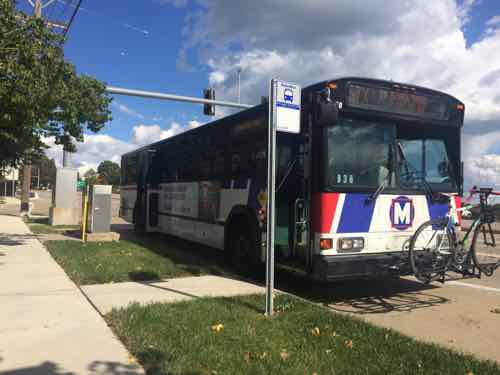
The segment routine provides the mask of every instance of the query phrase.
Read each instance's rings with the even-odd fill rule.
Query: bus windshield
[[[334,190],[352,187],[370,190],[376,189],[383,184],[385,189],[416,190],[425,191],[424,179],[434,190],[446,192],[456,190],[456,177],[451,165],[444,139],[415,136],[418,132],[414,132],[412,136],[407,138],[402,137],[397,139],[397,125],[354,119],[343,118],[334,126],[325,128],[326,136],[325,190]],[[394,146],[397,142],[403,155],[396,155]]]
[[[383,183],[388,187],[394,187],[392,146],[395,138],[395,126],[354,119],[341,119],[337,125],[326,128],[327,147],[326,158],[325,184],[327,189],[352,186],[372,188],[376,188]]]

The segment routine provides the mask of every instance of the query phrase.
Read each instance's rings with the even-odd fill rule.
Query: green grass
[[[205,374],[209,375],[238,374],[400,374],[474,374],[500,374],[500,368],[492,362],[481,361],[435,345],[423,343],[390,330],[377,327],[346,316],[332,313],[318,306],[312,305],[292,297],[283,295],[276,298],[275,304],[279,313],[270,320],[262,315],[264,296],[252,296],[233,298],[201,299],[173,304],[132,305],[126,309],[114,310],[105,318],[130,351],[146,369],[148,374]],[[224,326],[220,332],[215,332],[211,327],[220,323]],[[319,335],[312,334],[317,327]]]
[[[80,229],[80,225],[63,225],[53,226],[49,225],[48,218],[29,218],[26,222],[31,231],[36,234],[62,234],[69,231],[74,231]]]
[[[78,285],[143,280],[149,280],[207,274],[226,274],[231,273],[231,269],[224,259],[224,254],[213,249],[168,237],[150,235],[149,237],[134,241],[122,240],[115,242],[91,243],[83,243],[76,241],[49,241],[45,244],[52,256],[62,267],[73,281]]]

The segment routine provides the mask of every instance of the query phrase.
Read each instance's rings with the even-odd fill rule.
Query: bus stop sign
[[[275,110],[275,116],[276,130],[280,132],[300,133],[300,118],[301,96],[301,89],[298,85],[291,83],[278,80],[275,80],[276,88],[274,92],[275,96],[274,100]]]
[[[266,316],[273,316],[274,265],[275,267],[274,242],[275,220],[275,213],[276,145],[276,132],[300,133],[300,114],[301,90],[298,85],[275,79],[270,80],[270,96],[268,122],[268,142],[267,159],[268,163],[267,184],[267,211],[266,246]]]

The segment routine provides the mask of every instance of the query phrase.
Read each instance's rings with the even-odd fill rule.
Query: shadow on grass
[[[132,281],[156,281],[160,280],[160,276],[157,272],[145,271],[133,271],[128,273],[129,277]]]
[[[200,375],[202,372],[194,371],[172,372],[165,368],[171,360],[168,358],[167,354],[161,351],[153,349],[149,349],[149,350],[138,353],[137,357],[145,369],[147,374],[183,375]]]

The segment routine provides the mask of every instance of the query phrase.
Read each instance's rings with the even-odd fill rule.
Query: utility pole
[[[37,18],[41,18],[42,14],[42,4],[41,0],[35,0],[34,9],[34,14]]]

